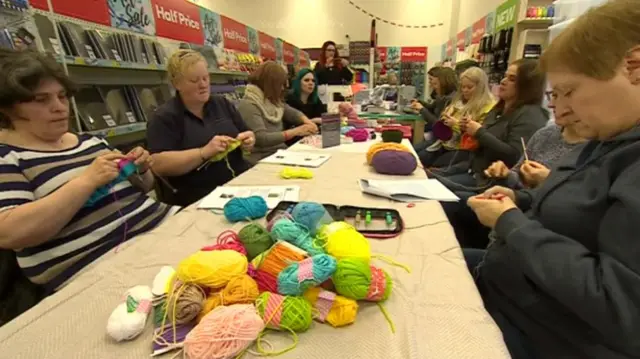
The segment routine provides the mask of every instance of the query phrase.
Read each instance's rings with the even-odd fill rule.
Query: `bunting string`
[[[402,28],[418,29],[422,29],[439,27],[444,25],[444,23],[433,24],[429,25],[410,25],[402,24],[392,21],[381,18],[369,12],[358,5],[351,0],[348,0],[349,4],[369,17],[386,24]]]

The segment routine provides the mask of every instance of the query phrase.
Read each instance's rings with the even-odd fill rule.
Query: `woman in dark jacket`
[[[292,88],[285,99],[288,105],[300,111],[308,118],[319,124],[321,115],[327,111],[326,105],[321,102],[318,96],[318,92],[316,84],[316,79],[314,73],[311,69],[306,68],[299,71],[292,83]]]
[[[420,113],[425,122],[425,133],[430,132],[434,123],[439,120],[444,109],[448,107],[455,96],[458,88],[458,79],[454,70],[448,67],[433,67],[428,71],[429,87],[432,91],[432,101],[429,105],[415,100],[411,105],[412,108]],[[436,140],[425,140],[414,146],[414,148],[419,155]]]
[[[484,172],[494,161],[503,161],[509,168],[516,164],[523,152],[523,146],[536,131],[546,125],[548,121],[548,112],[540,106],[544,95],[545,77],[538,69],[538,64],[536,60],[525,59],[516,61],[510,65],[500,85],[499,101],[490,112],[482,125],[476,121],[468,119],[461,121],[461,130],[474,138],[478,142],[478,147],[471,157],[470,163],[464,163],[432,172],[445,177],[440,180],[452,190],[465,190],[470,187],[483,186],[489,186],[492,182],[485,176]]]
[[[349,64],[348,60],[340,57],[336,45],[333,41],[328,41],[323,44],[319,60],[314,69],[318,81],[318,85],[341,85],[350,84],[353,79],[353,73],[348,69]]]
[[[554,102],[570,108],[577,116],[576,130],[589,141],[580,149],[572,152],[554,168],[542,185],[534,190],[515,191],[502,187],[495,187],[467,202],[482,223],[493,230],[493,244],[486,250],[464,250],[464,257],[473,274],[487,310],[501,330],[512,358],[601,358],[640,358],[640,264],[639,258],[640,208],[640,102],[640,7],[637,0],[611,0],[577,18],[546,48],[541,60],[543,69],[548,72]]]

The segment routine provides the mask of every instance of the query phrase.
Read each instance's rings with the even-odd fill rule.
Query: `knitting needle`
[[[521,142],[523,150],[524,158],[525,156],[525,161],[528,162],[529,160],[526,147],[525,142],[523,137],[521,137]]]
[[[153,175],[157,178],[168,188],[172,191],[173,194],[177,193],[177,189],[170,184],[167,179],[159,175],[151,168],[149,170],[151,171]]]

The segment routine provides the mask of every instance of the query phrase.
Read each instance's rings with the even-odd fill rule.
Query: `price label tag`
[[[149,63],[147,56],[143,51],[142,53],[142,58],[144,63]]]
[[[117,61],[122,61],[122,59],[116,49],[111,49],[112,53],[113,53],[114,57]]]
[[[85,47],[87,51],[88,55],[91,60],[96,60],[97,58],[94,52],[92,47],[90,45],[86,44],[85,43]]]
[[[50,38],[49,40],[55,53],[58,55],[63,55],[60,45],[57,39],[55,38]]]
[[[136,119],[133,113],[131,112],[126,112],[125,114],[127,118],[127,120],[131,123],[135,123],[136,121]]]
[[[84,65],[86,64],[85,59],[82,57],[76,57],[75,56],[74,61],[75,64]]]
[[[117,126],[116,125],[116,123],[110,115],[103,115],[103,119],[104,119],[108,126],[113,127]]]
[[[118,61],[112,60],[111,62],[111,66],[114,67],[120,67],[120,63]]]

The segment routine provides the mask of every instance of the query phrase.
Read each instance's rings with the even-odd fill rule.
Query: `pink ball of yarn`
[[[277,278],[269,273],[265,272],[261,270],[256,270],[253,277],[257,284],[260,292],[268,292],[277,293]]]
[[[350,137],[355,141],[353,142],[363,142],[368,140],[370,135],[368,130],[360,128],[359,129],[357,128],[358,129],[353,129],[347,132],[345,136]]]
[[[229,306],[219,306],[202,318],[199,324],[191,330],[184,342],[184,351],[189,359],[221,359],[234,358],[252,344],[252,343],[264,329],[265,325],[253,304],[238,304]]]
[[[226,230],[219,234],[217,238],[217,243],[213,245],[204,247],[201,249],[202,251],[223,250],[233,250],[242,254],[246,256],[247,254],[246,249],[240,240],[238,234],[231,230]]]

